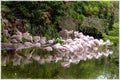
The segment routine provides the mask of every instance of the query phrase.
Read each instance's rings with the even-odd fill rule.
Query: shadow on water
[[[52,78],[57,79],[65,78],[63,79],[74,79],[72,78],[79,79],[89,79],[87,78],[92,79],[118,79],[119,77],[119,61],[118,63],[119,59],[118,52],[119,49],[116,49],[119,47],[117,46],[118,47],[113,47],[113,49],[114,53],[108,57],[106,57],[102,56],[101,58],[97,59],[93,59],[85,61],[80,61],[80,63],[78,64],[72,64],[70,68],[62,68],[60,65],[60,63],[47,63],[43,65],[41,65],[36,62],[32,63],[32,64],[16,66],[12,66],[8,65],[4,67],[2,66],[1,72],[2,76],[1,77],[5,79],[7,78],[11,79],[9,78],[25,78],[29,79],[30,78],[35,79],[37,78],[48,79]]]

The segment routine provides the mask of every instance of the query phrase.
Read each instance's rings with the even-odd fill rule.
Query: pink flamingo
[[[40,37],[38,36],[34,36],[33,39],[34,42],[39,42],[40,41]]]
[[[69,68],[70,66],[70,62],[68,61],[64,62],[62,62],[61,65],[62,67],[66,67]]]
[[[9,37],[10,37],[9,32],[8,34],[8,30],[4,30],[6,29],[2,30],[3,34]]]
[[[17,28],[17,30],[16,34],[19,35],[23,36],[22,35],[22,34]]]
[[[41,43],[35,43],[34,46],[37,47],[41,47]]]
[[[94,44],[95,42],[96,46],[100,46],[100,41],[98,39],[94,39]]]
[[[38,55],[34,55],[32,56],[33,60],[38,61],[40,60],[40,56]]]
[[[34,45],[30,42],[25,42],[24,45],[27,47],[32,46]]]
[[[21,59],[22,61],[22,56],[21,56],[16,53],[14,56],[15,58],[13,60],[13,65],[16,65],[14,66],[19,65],[20,65]]]
[[[10,38],[13,39],[15,39],[19,42],[23,41],[22,40],[22,36],[20,35],[14,35]]]
[[[25,33],[23,33],[22,36],[23,38],[32,42],[33,42],[33,37],[27,32]]]
[[[42,45],[46,44],[46,38],[44,37],[43,36],[40,40],[40,42]]]
[[[39,64],[44,64],[45,63],[45,59],[40,59],[39,62]]]
[[[53,40],[48,40],[48,43],[51,44],[55,42],[54,38]]]
[[[53,51],[52,47],[49,46],[44,49],[50,52],[51,51]]]
[[[11,41],[10,39],[11,43],[17,43],[19,42],[15,39],[11,39]]]

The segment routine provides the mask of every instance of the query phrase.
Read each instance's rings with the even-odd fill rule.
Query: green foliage
[[[113,11],[117,8],[118,8],[118,4],[117,2],[103,1],[104,2],[100,1],[96,2],[97,1],[88,1],[70,2],[59,1],[55,2],[44,2],[46,1],[40,2],[39,1],[33,2],[14,2],[8,2],[2,1],[2,9],[6,10],[10,10],[10,12],[5,16],[9,19],[12,20],[16,17],[18,18],[25,19],[29,25],[29,28],[27,25],[27,30],[33,35],[37,35],[44,36],[44,35],[48,37],[50,33],[51,34],[48,29],[52,29],[48,27],[50,26],[54,26],[55,31],[59,31],[58,29],[59,25],[58,20],[59,22],[59,17],[64,17],[62,16],[68,15],[72,17],[78,26],[80,26],[85,22],[86,18],[91,16],[93,15],[101,19],[108,19],[105,22],[106,25],[108,22],[107,28],[104,29],[107,30],[108,30],[109,26],[112,25],[110,21],[114,19],[110,17],[112,16],[110,15],[115,15]],[[46,35],[46,30],[49,33],[47,34]],[[53,33],[51,36],[55,36]],[[94,27],[94,25],[90,27]],[[57,34],[59,33],[57,32],[56,32]],[[115,20],[117,20],[116,18]]]
[[[15,17],[19,18],[24,19],[29,23],[29,27],[31,28],[28,29],[31,34],[36,35],[40,35],[41,33],[42,37],[46,31],[47,28],[48,30],[49,25],[54,25],[55,27],[58,23],[58,19],[56,19],[60,16],[64,15],[64,13],[66,9],[66,8],[63,3],[64,2],[11,2],[13,1],[9,2],[4,2],[4,1],[2,2],[3,6],[7,7],[11,10],[6,16],[7,18],[11,20],[15,18]],[[37,34],[36,32],[39,30],[39,31]],[[39,27],[40,26],[42,27]]]
[[[1,42],[5,43],[9,43],[10,42],[8,38],[9,37],[4,36],[6,35],[1,35],[1,39],[2,37]]]
[[[54,25],[49,25],[47,29],[46,28],[44,36],[49,40],[53,38],[58,38],[59,36],[58,32],[56,31],[58,30],[56,30]]]
[[[114,44],[114,45],[118,45],[119,41],[119,25],[120,24],[117,23],[113,24],[113,29],[111,31],[110,30],[108,34],[110,35],[106,35],[104,32],[102,35],[104,40],[110,39]]]

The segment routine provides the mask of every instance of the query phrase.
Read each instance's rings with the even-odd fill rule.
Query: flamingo
[[[32,42],[33,42],[33,37],[27,32],[23,33],[22,36],[23,38]]]
[[[104,43],[106,43],[106,45],[111,45],[110,40],[108,40]]]
[[[111,51],[108,49],[107,48],[106,53],[111,54],[113,54],[113,51]]]
[[[38,36],[34,36],[33,39],[34,42],[39,42],[40,41],[40,37]]]
[[[28,64],[32,63],[32,60],[27,59],[23,59],[23,64]]]
[[[69,68],[70,66],[70,62],[68,61],[64,62],[62,62],[61,65],[62,67],[66,67]]]
[[[11,43],[17,43],[19,42],[15,39],[11,39],[11,41],[10,39]]]
[[[65,40],[65,43],[69,43],[68,44],[72,42],[74,40],[70,39]]]
[[[22,40],[22,36],[20,35],[14,35],[10,38],[13,39],[15,39],[19,42],[23,41]]]
[[[2,56],[1,59],[2,66],[6,66],[7,60],[7,58]]]
[[[53,44],[55,42],[54,38],[53,40],[48,40],[49,45],[50,44]]]
[[[90,36],[89,39],[90,40],[94,40],[94,37]]]
[[[48,56],[45,60],[45,62],[50,63],[53,61],[54,61],[53,58],[53,56]]]
[[[1,32],[3,32],[3,34],[9,37],[10,37],[9,33],[7,32],[9,31],[5,29]]]
[[[39,64],[44,64],[45,63],[45,59],[40,59],[39,62]]]
[[[35,48],[31,53],[27,54],[25,54],[27,60],[31,59],[32,55],[35,50]]]
[[[27,47],[33,46],[34,45],[30,42],[26,42],[23,44]]]
[[[46,44],[46,38],[44,37],[43,36],[40,40],[40,42],[42,45]]]
[[[102,53],[98,52],[98,54],[101,58],[102,54]]]
[[[16,34],[19,35],[23,36],[22,35],[22,34],[17,28],[17,30]]]
[[[79,35],[79,32],[77,31],[76,32],[75,30],[74,35],[76,39]]]
[[[46,58],[46,62],[48,62],[49,63],[54,61],[53,56],[49,55],[47,59]]]
[[[71,63],[78,64],[80,61],[80,59],[78,58],[74,59],[69,59],[70,64]]]
[[[95,42],[96,46],[100,46],[100,41],[98,39],[94,39],[94,44]]]
[[[109,51],[109,54],[113,54],[113,51]]]
[[[60,43],[56,43],[58,44],[53,45],[53,48],[57,49],[58,48],[63,48]]]
[[[34,46],[37,47],[41,47],[41,43],[35,43]]]
[[[50,52],[51,51],[53,51],[52,47],[49,46],[44,49]]]
[[[85,56],[89,59],[92,59],[94,57],[92,56],[88,54],[88,55]]]
[[[40,60],[40,56],[38,55],[34,55],[32,56],[33,60],[38,61]]]
[[[63,47],[67,48],[67,50],[71,51],[69,52],[74,52],[74,51],[73,47],[72,49],[71,46],[66,44],[67,45],[63,45]]]
[[[62,57],[61,56],[57,57],[59,56],[55,56],[55,63],[56,63],[61,60],[62,60]]]
[[[64,30],[67,36],[66,35],[67,39],[70,38],[70,35],[73,34],[73,30],[69,31],[68,30]]]
[[[73,47],[74,51],[78,50],[78,46],[74,45],[70,45],[72,49]]]
[[[20,65],[21,59],[22,61],[22,56],[21,56],[16,53],[14,56],[15,58],[13,60],[13,64],[14,66],[19,65]]]
[[[88,41],[89,44],[94,47],[95,45],[96,47],[96,45],[93,40]]]
[[[93,47],[93,50],[96,51],[98,50],[98,47]]]

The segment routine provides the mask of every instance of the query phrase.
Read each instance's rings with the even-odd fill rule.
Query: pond
[[[9,65],[0,67],[2,68],[1,71],[1,78],[6,79],[11,79],[15,78],[20,79],[22,78],[27,79],[64,79],[62,78],[67,79],[118,79],[119,77],[119,51],[118,46],[115,46],[113,47],[112,48],[114,52],[113,54],[108,57],[106,57],[102,56],[101,58],[97,59],[93,59],[85,61],[80,61],[80,63],[78,64],[72,64],[70,68],[64,68],[60,66],[60,63],[47,63],[43,65],[41,65],[36,62],[35,62],[31,64],[16,66],[11,66]]]

